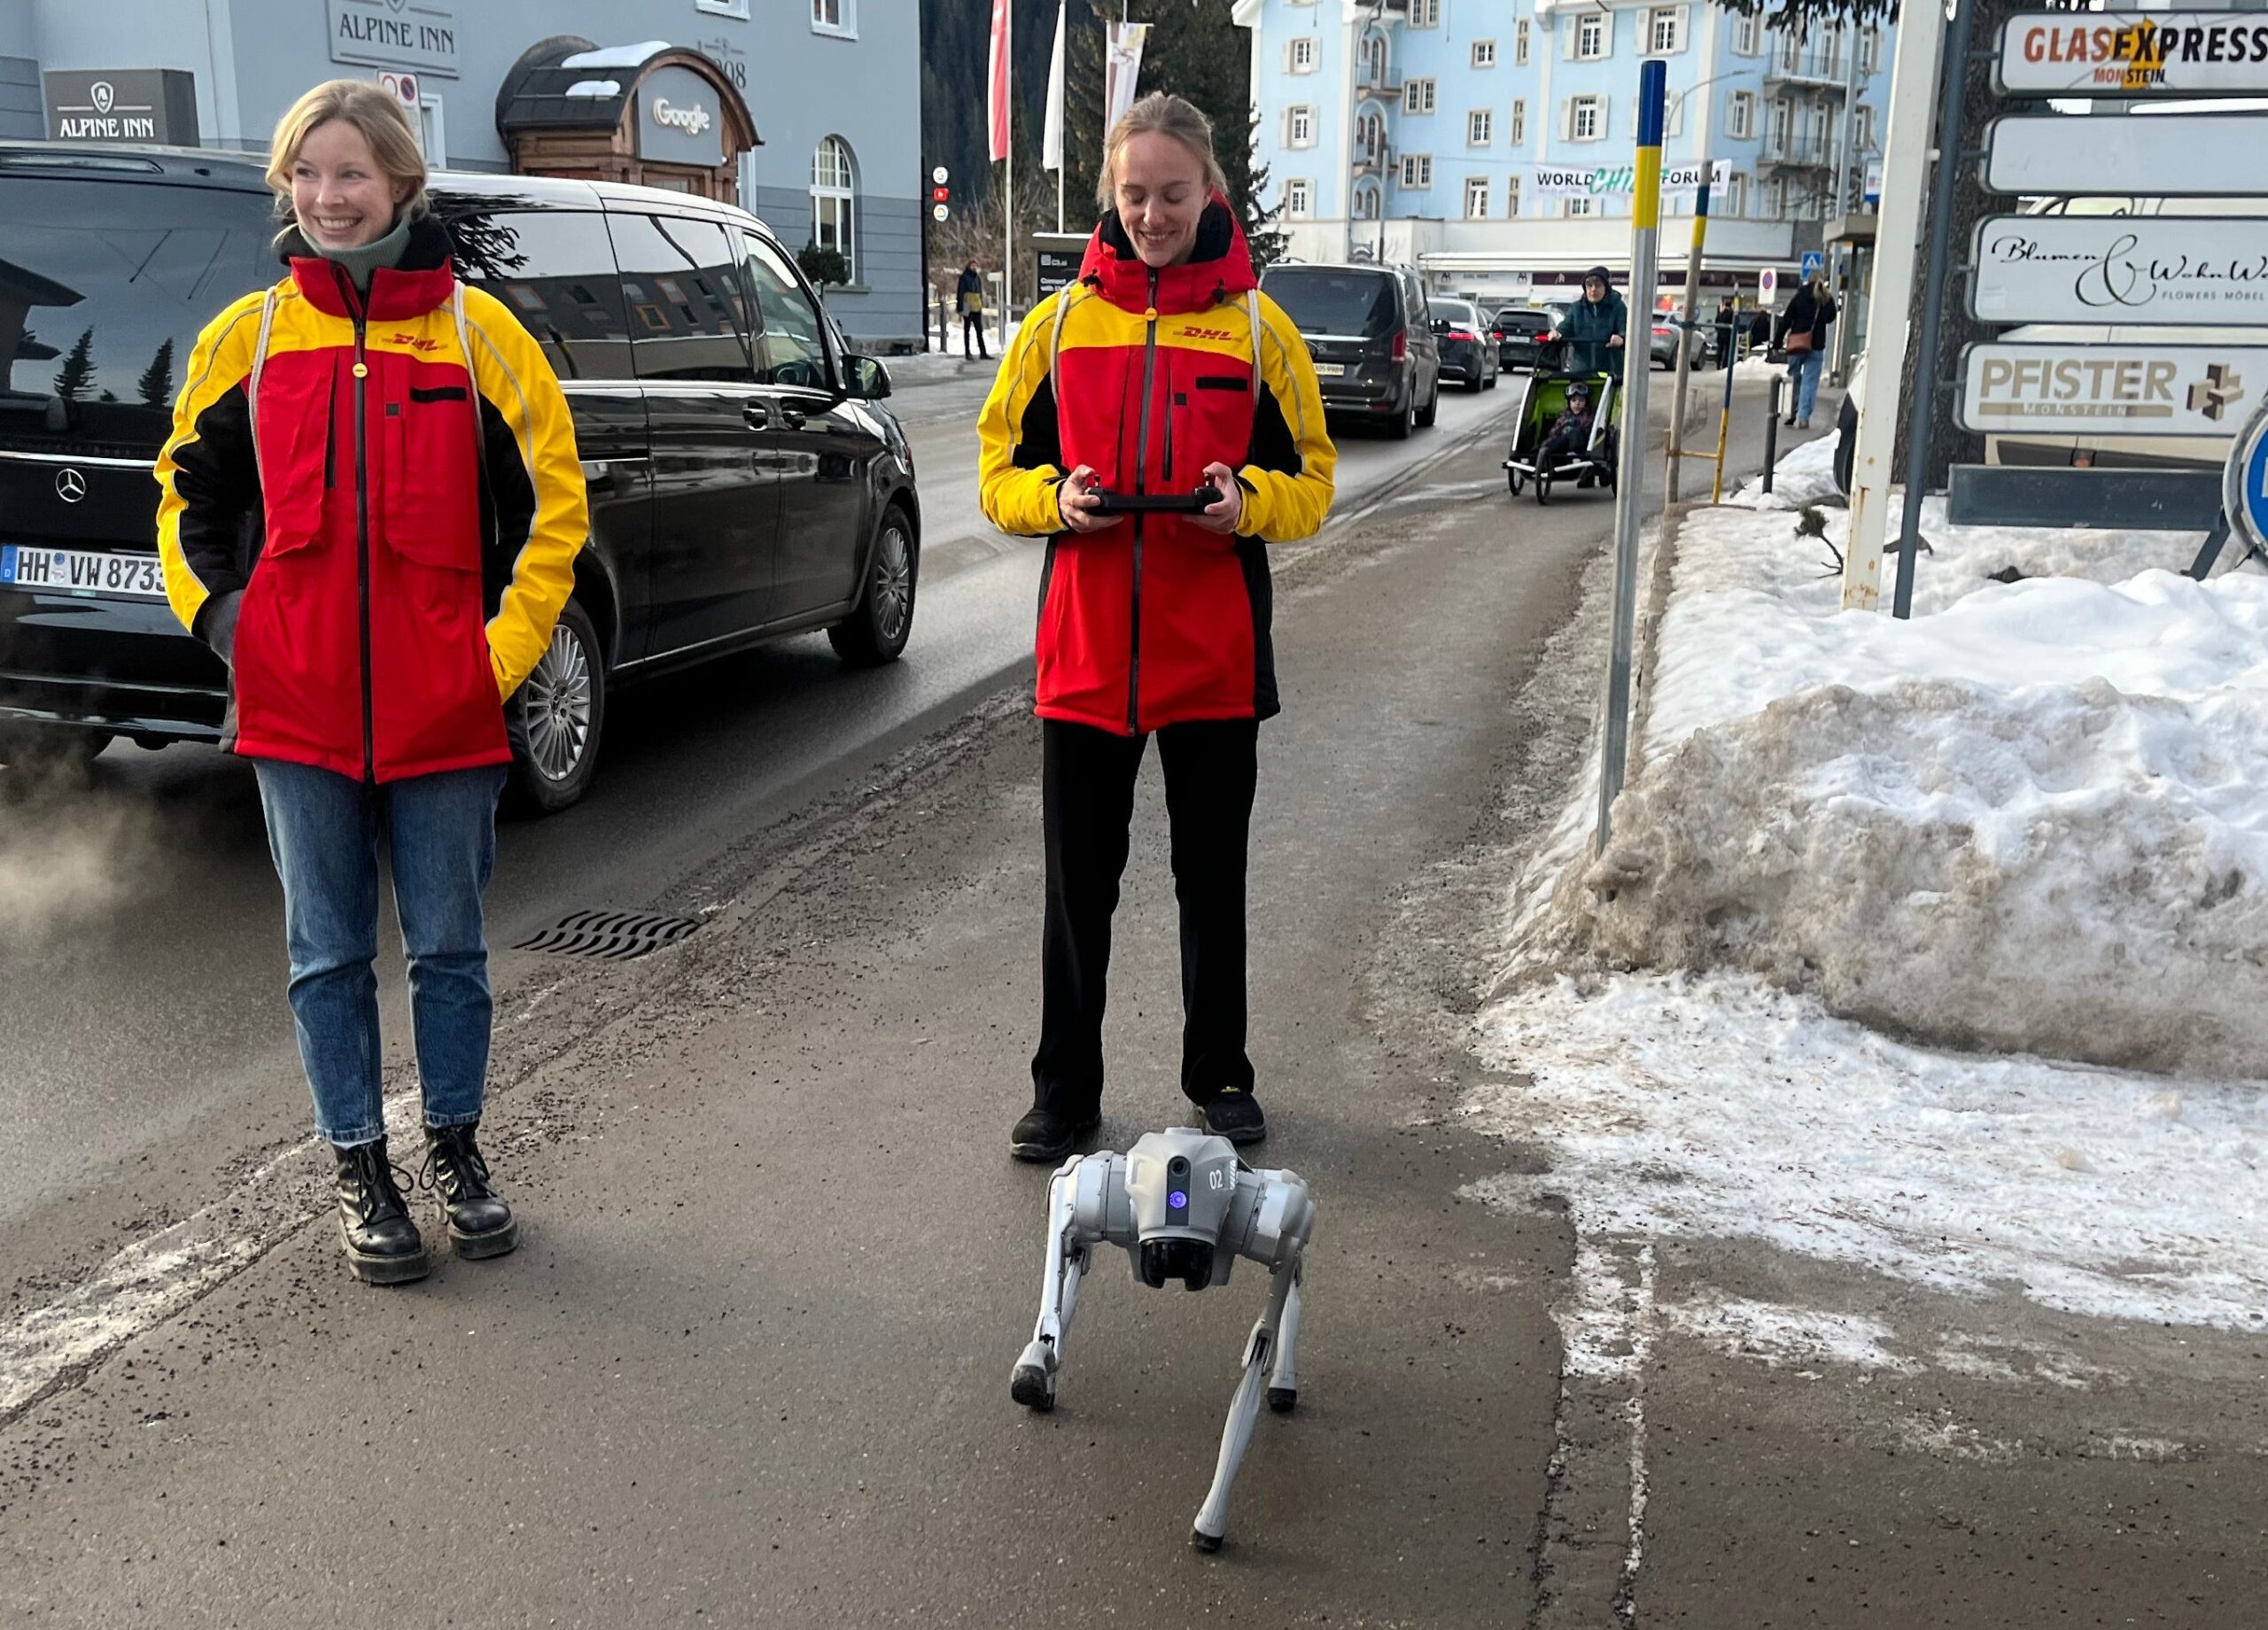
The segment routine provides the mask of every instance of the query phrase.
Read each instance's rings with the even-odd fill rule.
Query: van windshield
[[[1381,272],[1293,267],[1271,268],[1263,278],[1263,288],[1303,332],[1332,335],[1378,335],[1395,326],[1392,279]]]
[[[277,277],[267,196],[237,190],[0,175],[0,449],[66,452],[87,456],[153,457],[170,431],[172,400],[182,386],[198,332],[233,299]]]

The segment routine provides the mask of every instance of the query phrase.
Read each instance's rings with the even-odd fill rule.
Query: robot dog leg
[[[1138,1281],[1155,1288],[1176,1277],[1191,1292],[1226,1284],[1239,1256],[1266,1263],[1272,1276],[1270,1298],[1246,1345],[1243,1373],[1224,1429],[1214,1480],[1192,1535],[1194,1546],[1217,1550],[1224,1535],[1226,1502],[1264,1396],[1273,1411],[1288,1414],[1296,1400],[1295,1347],[1300,1322],[1304,1250],[1313,1230],[1314,1207],[1306,1183],[1293,1172],[1246,1168],[1225,1139],[1187,1128],[1145,1135],[1127,1154],[1099,1153],[1068,1161],[1051,1181],[1047,1246],[1039,1320],[1012,1374],[1012,1396],[1027,1409],[1052,1409],[1065,1337],[1094,1245],[1110,1243],[1127,1249]]]

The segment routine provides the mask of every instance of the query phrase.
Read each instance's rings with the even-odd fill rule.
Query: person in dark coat
[[[1721,297],[1716,315],[1718,360],[1720,366],[1731,367],[1736,360],[1736,351],[1740,328],[1737,312],[1730,296]]]
[[[1554,336],[1566,341],[1566,366],[1569,372],[1604,374],[1618,379],[1621,377],[1628,315],[1622,298],[1612,290],[1604,266],[1595,266],[1585,275],[1582,299],[1571,308]]]
[[[1787,353],[1792,392],[1788,423],[1798,429],[1809,428],[1837,306],[1823,278],[1815,276],[1804,284],[1790,302],[1780,325],[1780,343]]]
[[[971,340],[973,336],[975,359],[989,361],[983,315],[983,277],[972,261],[965,264],[957,282],[956,303],[961,315],[965,359],[971,356]]]

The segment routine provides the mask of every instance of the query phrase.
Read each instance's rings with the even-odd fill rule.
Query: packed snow
[[[2268,1114],[2268,576],[2224,566],[2205,584],[2185,578],[2194,535],[1951,528],[1929,507],[1912,621],[1840,610],[1834,563],[1848,516],[1767,507],[1744,492],[1738,505],[1693,512],[1683,524],[1611,845],[1588,860],[1596,767],[1507,902],[1505,966],[1479,1024],[1484,1053],[1509,1078],[1467,1102],[1480,1123],[1545,1149],[1551,1171],[1482,1185],[1496,1199],[1565,1195],[1584,1239],[1739,1236],[1960,1292],[2014,1286],[2044,1306],[2098,1315],[2258,1331],[2268,1302],[2263,1200]],[[1730,1302],[1661,1316],[1690,1335],[1736,1333],[1745,1349],[1881,1367],[1914,1355],[1968,1374],[2017,1373],[2000,1354],[1893,1352],[1888,1334],[1837,1316],[1773,1317]],[[1829,471],[1825,440],[1793,451],[1775,486],[1806,505]]]

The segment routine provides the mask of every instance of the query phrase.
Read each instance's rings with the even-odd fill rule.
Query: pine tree
[[[148,406],[159,408],[170,408],[174,394],[173,377],[174,338],[169,337],[162,341],[148,368],[141,376],[136,388],[139,400]]]
[[[58,398],[66,401],[77,401],[86,393],[93,380],[95,369],[91,356],[92,329],[84,330],[67,354],[54,380],[53,392]]]

